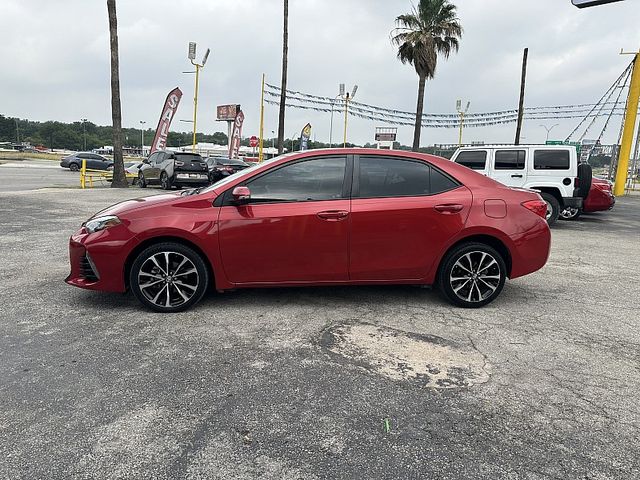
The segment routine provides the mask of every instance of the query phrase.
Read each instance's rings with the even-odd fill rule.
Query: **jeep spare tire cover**
[[[592,181],[592,168],[589,164],[585,163],[578,163],[578,195],[583,198],[586,198],[588,195],[591,187]]]

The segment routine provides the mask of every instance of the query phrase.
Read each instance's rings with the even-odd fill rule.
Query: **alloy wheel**
[[[579,211],[579,208],[575,207],[568,207],[561,211],[560,216],[561,218],[565,220],[569,220],[574,218],[578,215]]]
[[[138,272],[138,283],[140,291],[148,301],[160,308],[174,308],[179,307],[189,301],[196,294],[201,280],[195,265],[189,258],[181,253],[170,251],[162,251],[149,256],[142,264]]]
[[[500,286],[502,279],[502,273],[498,261],[489,253],[481,251],[471,251],[460,256],[454,264],[449,277],[449,282],[452,290],[458,298],[465,302],[476,303],[486,300],[496,293]]]

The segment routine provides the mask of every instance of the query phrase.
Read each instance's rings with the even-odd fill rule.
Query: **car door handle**
[[[434,206],[434,209],[439,212],[445,214],[451,214],[460,212],[464,207],[460,204],[442,204]]]
[[[523,175],[521,174],[512,174],[511,177],[514,178],[523,178]]]
[[[316,214],[321,219],[329,221],[339,221],[344,219],[348,216],[349,212],[345,211],[331,210],[333,211],[323,211]]]

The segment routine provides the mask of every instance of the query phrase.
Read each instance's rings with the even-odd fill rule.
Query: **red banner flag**
[[[233,130],[232,137],[230,145],[229,154],[229,158],[239,158],[239,152],[240,148],[241,140],[242,127],[244,119],[244,113],[240,110],[236,115],[233,126]]]
[[[181,90],[177,87],[168,94],[166,99],[151,147],[150,154],[158,150],[165,150],[170,126],[179,104],[182,96]]]

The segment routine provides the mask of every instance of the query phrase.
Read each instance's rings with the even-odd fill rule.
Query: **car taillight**
[[[593,185],[598,189],[602,191],[610,192],[612,189],[611,190],[611,185],[607,183],[595,183],[594,181]]]
[[[522,203],[521,205],[536,214],[543,218],[546,218],[547,210],[547,205],[545,201],[541,200],[530,200]]]

